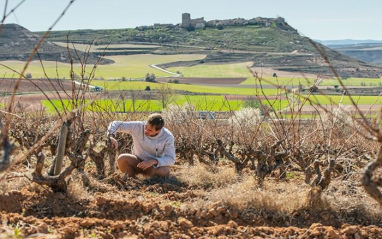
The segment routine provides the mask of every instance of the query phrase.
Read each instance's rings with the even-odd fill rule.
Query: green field
[[[115,61],[115,63],[108,65],[99,65],[95,70],[95,78],[112,79],[120,79],[123,77],[127,79],[143,79],[147,73],[152,73],[159,77],[168,77],[172,75],[154,68],[150,67],[150,65],[162,64],[171,62],[200,60],[204,59],[207,55],[199,54],[161,55],[143,54],[138,55],[107,56],[107,58]],[[171,67],[166,70],[173,72],[179,72],[185,77],[227,78],[238,77],[248,78],[241,85],[250,85],[259,84],[259,81],[253,77],[247,67],[251,66],[253,62],[241,62],[243,63],[220,64],[214,65],[204,64],[188,67]],[[38,78],[45,77],[43,69],[44,68],[46,73],[49,78],[70,78],[70,72],[71,68],[70,64],[57,62],[47,61],[43,62],[43,67],[39,61],[32,61],[29,66],[26,72],[31,74],[33,78]],[[315,79],[308,79],[301,77],[263,77],[262,85],[278,85],[282,86],[289,85],[312,85]],[[382,86],[382,79],[349,78],[341,81],[345,86]],[[19,72],[23,69],[25,62],[17,61],[1,61],[0,63]],[[7,78],[18,78],[17,74],[3,66],[0,66],[0,75]],[[319,84],[322,86],[330,86],[339,85],[339,82],[335,79],[325,79]],[[77,75],[81,75],[81,65],[73,64],[74,71]],[[93,70],[93,64],[85,67],[85,76],[88,76]],[[125,44],[113,46],[114,47],[127,47]],[[85,45],[80,45],[80,49],[89,47]],[[127,45],[131,47],[140,47],[136,45]],[[91,46],[94,47],[106,47],[104,46]]]
[[[345,79],[342,79],[341,82],[346,86],[377,86],[382,87],[382,79],[378,78],[371,79],[369,78],[349,78]],[[320,84],[320,86],[329,86],[340,85],[339,81],[336,79],[324,79]]]
[[[74,49],[85,52],[103,52],[106,47],[106,52],[111,52],[115,51],[111,49],[145,49],[143,48],[150,49],[160,47],[159,45],[148,45],[128,44],[122,44],[102,45],[90,45],[86,44],[70,43],[68,48]],[[61,42],[54,42],[55,44],[63,47],[67,47],[67,43]]]
[[[337,105],[340,103],[342,96],[340,95],[327,95],[329,96],[321,95],[311,95],[309,98],[311,102],[315,104],[328,105],[334,104]],[[363,105],[378,104],[376,105],[382,104],[382,97],[374,96],[353,96],[352,98],[356,104]],[[349,96],[344,96],[341,103],[344,105],[350,105],[352,104],[351,100]],[[308,96],[300,95],[301,100],[302,100]]]
[[[151,67],[149,66],[152,64],[161,64],[170,62],[198,60],[202,59],[206,56],[199,54],[185,55],[187,54],[179,55],[159,55],[143,54],[141,55],[115,56],[108,56],[107,58],[115,61],[115,63],[108,65],[98,65],[95,71],[95,78],[114,79],[121,79],[122,77],[131,78],[144,78],[147,73],[153,73],[158,77],[172,76],[169,74]],[[45,77],[43,69],[44,68],[48,77],[51,78],[70,78],[70,72],[71,68],[70,64],[50,61],[43,62],[44,66],[43,68],[39,61],[32,61],[29,65],[26,73],[31,73],[33,78],[38,78]],[[2,61],[0,63],[19,72],[21,72],[26,62],[18,61]],[[0,75],[7,78],[17,78],[18,76],[13,72],[3,66],[0,66]],[[81,75],[81,64],[73,64],[75,74]],[[93,69],[93,65],[88,65],[85,70],[85,76],[89,76]]]
[[[174,95],[173,99],[169,103],[178,106],[184,106],[186,103],[194,105],[197,111],[227,111],[238,110],[244,106],[244,101],[238,100],[226,100],[224,96],[198,95],[191,95],[187,96],[183,95]],[[116,99],[109,99],[105,100],[97,100],[87,106],[87,110],[98,112],[131,112],[135,109],[136,112],[149,111],[162,111],[162,103],[158,100],[139,100],[135,101],[135,105],[133,108],[133,102],[129,99],[124,101]],[[288,106],[288,101],[284,100],[279,101],[262,101],[262,104],[271,105],[272,109],[278,110],[283,109]],[[71,100],[63,100],[62,102],[58,100],[51,100],[58,110],[63,111],[64,105],[65,108],[70,110],[75,108],[71,106]],[[54,108],[48,100],[43,100],[43,104],[47,109],[48,112],[55,112]],[[86,104],[90,102],[87,100]]]
[[[250,67],[252,64],[252,62],[241,62],[243,63],[220,64],[219,65],[215,64],[213,65],[209,64],[205,64],[188,67],[171,67],[166,70],[173,72],[179,71],[184,77],[202,77],[221,78],[244,77],[246,78],[251,76],[251,74],[247,67]]]
[[[284,93],[282,89],[268,88],[259,89],[259,81],[252,77],[247,67],[251,66],[251,62],[236,63],[213,65],[204,64],[190,67],[174,67],[166,69],[174,72],[179,71],[186,77],[205,77],[218,78],[247,77],[247,80],[241,83],[241,87],[212,86],[187,84],[167,84],[172,90],[189,92],[188,94],[197,93],[202,95],[177,95],[174,99],[173,104],[183,105],[187,102],[197,106],[197,110],[225,111],[238,109],[243,106],[243,101],[237,100],[225,100],[224,95],[245,95],[249,96],[278,95]],[[90,81],[92,85],[102,86],[106,90],[144,90],[148,85],[153,93],[165,83],[150,83],[142,80],[147,73],[153,73],[158,77],[167,77],[172,75],[149,66],[153,64],[162,64],[171,62],[200,60],[206,58],[203,54],[163,55],[141,54],[143,55],[113,56],[107,57],[115,61],[114,65],[98,65],[94,73],[97,80]],[[311,85],[315,79],[279,77],[266,77],[261,81],[262,85],[278,85],[282,86],[289,85]],[[44,68],[49,78],[69,78],[70,64],[54,62],[44,62]],[[92,105],[97,105],[97,111],[108,109],[114,111],[132,111],[132,102],[128,100],[123,103],[109,100],[101,100]],[[341,82],[348,86],[382,86],[382,79],[374,79],[349,78]],[[138,100],[135,109],[137,111],[162,111],[161,102],[155,100]],[[313,95],[310,97],[311,103],[325,105],[338,104],[343,96],[337,95],[333,96]],[[359,105],[382,104],[382,99],[375,96],[358,96],[353,99]],[[39,61],[33,61],[26,72],[32,74],[33,78],[45,77]],[[19,61],[4,61],[0,62],[20,72],[26,63]],[[288,105],[288,101],[283,101],[261,102],[269,105],[276,110],[285,109]],[[18,77],[16,74],[0,65],[0,74],[4,77]],[[324,79],[320,85],[334,86],[339,84],[337,80],[331,79]],[[75,63],[74,70],[77,75],[81,75],[81,66]],[[341,104],[347,105],[351,104],[349,97],[345,96]],[[93,66],[88,66],[85,71],[87,75],[93,70]],[[52,107],[49,102],[43,102],[51,111]],[[54,101],[57,108],[61,103]],[[124,81],[110,79],[120,79],[124,77]],[[256,83],[258,87],[250,87]],[[304,99],[304,95],[296,98]],[[66,100],[64,104],[70,104]]]
[[[229,87],[221,87],[201,85],[179,84],[167,84],[174,90],[180,90],[198,93],[226,94],[239,95],[255,95],[257,94],[262,95],[260,91],[253,88]],[[159,84],[163,83],[153,83],[141,81],[107,81],[93,80],[90,84],[101,86],[109,90],[145,90],[146,86],[150,86],[151,90],[159,89]],[[280,90],[274,89],[264,89],[265,95],[274,95],[280,92]]]
[[[137,100],[135,103],[135,107],[133,107],[132,100],[112,100],[97,100],[92,104],[87,107],[87,110],[91,110],[101,112],[132,112],[134,108],[137,112],[148,111],[162,111],[162,106],[161,101],[157,100]],[[241,101],[232,100],[230,101],[226,101],[223,96],[183,96],[179,95],[175,96],[171,103],[176,105],[183,106],[185,103],[192,104],[196,107],[196,110],[225,111],[236,110],[240,108],[242,103]],[[45,100],[44,99],[43,104],[48,110],[48,112],[54,112],[54,109],[49,101]],[[63,110],[62,103],[58,100],[54,100],[53,103],[59,110]],[[64,104],[67,109],[73,109],[70,106],[71,102],[68,100],[63,100]]]
[[[172,67],[167,69],[170,71],[175,72],[179,71],[183,76],[188,77],[204,77],[219,78],[242,77],[248,78],[240,84],[245,85],[252,85],[259,84],[259,81],[254,78],[251,73],[248,69],[248,67],[252,66],[252,62],[243,62],[241,63],[222,64],[216,65],[204,64],[195,66],[187,67]],[[261,84],[265,85],[278,85],[282,86],[289,85],[293,85],[297,86],[301,84],[302,85],[312,85],[316,79],[308,79],[301,77],[263,77]]]
[[[147,73],[154,73],[158,77],[172,76],[169,74],[151,67],[149,66],[152,64],[160,64],[179,61],[188,61],[204,59],[205,55],[198,54],[190,55],[157,55],[141,54],[143,55],[119,56],[111,56],[107,58],[115,61],[115,63],[109,66],[106,65],[97,67],[96,77],[100,78],[101,77],[106,79],[126,77],[127,78],[144,78]]]

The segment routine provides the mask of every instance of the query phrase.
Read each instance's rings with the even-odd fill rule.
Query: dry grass
[[[16,190],[21,190],[24,186],[32,184],[31,183],[31,181],[27,178],[31,178],[31,176],[28,177],[28,176],[23,173],[14,172],[10,172],[6,178],[0,183],[0,194],[2,194],[9,191]],[[1,178],[1,174],[0,176]]]
[[[187,184],[191,188],[197,188],[208,189],[224,187],[235,183],[239,180],[237,175],[232,167],[219,167],[201,164],[197,164],[194,166],[183,167],[174,174],[181,181]]]
[[[94,198],[92,193],[87,190],[84,186],[81,179],[80,178],[80,174],[79,176],[77,170],[75,170],[68,185],[68,189],[67,194],[68,196],[73,198],[79,201],[84,200],[93,200]],[[94,181],[95,180],[90,179],[90,180]]]
[[[333,180],[328,189],[324,194],[323,198],[332,209],[340,214],[359,213],[367,215],[368,219],[372,221],[376,221],[381,220],[382,208],[377,201],[376,201],[366,193],[364,189],[361,185],[359,181],[349,180],[345,181],[338,179]]]
[[[250,207],[267,210],[268,211],[275,211],[283,213],[289,213],[303,207],[307,193],[309,189],[306,185],[302,187],[299,183],[295,183],[274,181],[265,182],[263,190],[256,185],[256,181],[253,176],[247,175],[240,181],[223,188],[216,189],[210,192],[210,201],[222,201],[224,204],[232,206],[239,209],[244,209]]]
[[[265,182],[263,188],[259,188],[258,184],[253,175],[247,173],[239,178],[232,167],[223,166],[217,167],[213,167],[199,164],[194,166],[187,167],[183,167],[174,174],[179,180],[187,184],[189,188],[202,189],[209,189],[208,191],[202,190],[205,198],[200,198],[193,202],[193,207],[207,207],[214,203],[220,202],[227,206],[231,206],[238,209],[243,210],[250,207],[272,211],[278,211],[283,213],[287,213],[300,208],[304,206],[306,196],[309,189],[309,186],[297,181],[294,183],[283,181],[272,180]]]

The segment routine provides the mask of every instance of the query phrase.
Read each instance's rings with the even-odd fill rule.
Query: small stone
[[[219,213],[213,208],[211,208],[208,212],[208,217],[216,217]]]
[[[229,226],[231,228],[237,228],[238,224],[234,221],[230,220],[227,224],[227,226]]]
[[[335,231],[333,227],[330,227],[326,229],[326,234],[327,234],[329,238],[336,239],[334,238],[339,238],[339,236]]]
[[[361,239],[362,238],[358,232],[357,231],[354,235],[354,238],[357,239]]]
[[[318,227],[322,227],[323,225],[320,223],[313,223],[312,225],[311,223],[310,229],[313,229]]]
[[[94,223],[96,223],[94,219],[86,219],[82,221],[81,220],[80,225],[83,227],[90,227],[94,225],[96,224]]]
[[[231,211],[231,215],[233,219],[235,219],[239,217],[239,213],[238,210],[235,209]]]
[[[165,221],[160,221],[159,224],[160,229],[166,232],[170,231],[169,230],[169,223]]]
[[[345,234],[345,233],[350,235],[354,235],[355,233],[359,231],[359,230],[358,226],[349,226],[341,230],[341,233]]]
[[[225,227],[221,225],[217,225],[219,226],[215,226],[211,227],[209,231],[214,235],[216,236],[222,233],[223,232]]]
[[[194,226],[192,222],[185,218],[182,218],[182,217],[178,219],[178,221],[179,225],[183,228],[190,228]]]
[[[311,236],[317,237],[321,236],[322,233],[321,232],[318,228],[313,228],[315,229],[311,230],[311,234],[310,232]]]
[[[170,216],[173,211],[173,207],[170,205],[165,205],[161,207],[161,209],[164,213],[165,216]]]

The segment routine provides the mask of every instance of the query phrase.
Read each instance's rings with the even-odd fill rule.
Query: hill
[[[329,47],[337,51],[349,56],[360,60],[366,62],[371,63],[375,65],[382,66],[382,43],[375,42],[377,43],[363,43],[349,44],[343,45],[339,44],[335,45],[330,45]]]
[[[333,76],[332,71],[316,48],[325,54],[338,74],[343,78],[354,77],[380,77],[382,68],[353,58],[320,44],[300,35],[298,31],[283,21],[267,22],[271,24],[233,24],[225,26],[205,26],[201,28],[192,29],[184,28],[179,25],[165,24],[157,24],[153,26],[143,26],[134,28],[106,30],[86,30],[66,31],[52,31],[39,51],[42,59],[65,62],[69,62],[67,49],[56,45],[52,42],[66,42],[69,33],[69,41],[73,43],[94,44],[95,46],[103,44],[138,44],[155,45],[157,47],[125,49],[111,46],[110,51],[106,50],[106,55],[144,54],[144,53],[161,54],[207,54],[206,58],[202,61],[182,62],[176,62],[163,66],[184,66],[200,64],[218,64],[224,62],[242,62],[252,61],[254,66],[272,68],[283,71],[307,73],[312,73],[318,75]],[[5,25],[0,39],[0,45],[5,51],[0,53],[0,60],[23,60],[27,58],[43,32],[38,32],[34,34],[23,28],[14,24]],[[90,53],[88,63],[93,64],[103,51]],[[101,63],[112,63],[106,59]],[[72,52],[72,56],[77,55]]]
[[[40,40],[40,36],[31,32],[28,30],[16,24],[4,24],[0,36],[0,60],[15,60],[26,61],[29,57],[32,52],[39,41]],[[36,53],[33,59],[38,60],[40,55],[42,60],[65,62],[69,63],[71,60],[67,48],[62,47],[55,44],[49,41],[44,41],[38,50],[39,57]],[[70,50],[70,53],[74,62],[79,62],[77,55],[81,56],[81,58],[87,57],[87,62],[90,63],[95,64],[99,57],[93,54],[88,54],[84,52],[78,51]],[[108,59],[102,59],[100,64],[108,64],[114,62]]]
[[[201,61],[172,63],[164,66],[206,64],[215,64],[223,62],[236,62],[253,61],[255,66],[271,67],[277,70],[317,74],[329,76],[333,75],[327,64],[308,38],[301,36],[298,31],[284,22],[275,22],[267,26],[258,24],[217,27],[206,27],[190,30],[177,25],[164,25],[144,26],[126,29],[102,30],[77,30],[70,33],[70,42],[90,44],[96,39],[94,45],[131,43],[157,45],[158,47],[139,51],[131,49],[131,54],[143,53],[164,54],[196,53],[201,54],[207,54],[206,60]],[[319,43],[314,43],[324,53],[340,76],[344,78],[351,77],[379,77],[382,72],[381,68],[352,58],[329,48]],[[49,41],[66,42],[67,31],[56,31],[49,35]],[[128,54],[126,50],[113,48],[112,54]]]

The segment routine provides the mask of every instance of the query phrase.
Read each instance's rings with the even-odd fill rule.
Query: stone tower
[[[189,28],[191,25],[191,17],[189,13],[183,13],[182,16],[182,27],[185,28]]]

